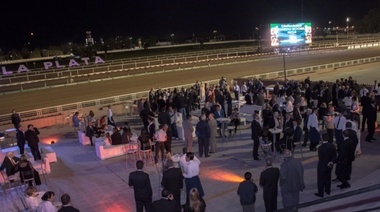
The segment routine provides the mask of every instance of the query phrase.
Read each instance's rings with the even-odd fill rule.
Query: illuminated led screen
[[[271,46],[290,46],[303,45],[312,43],[312,34],[311,23],[288,23],[284,24],[278,23],[271,23],[270,25],[271,39]]]

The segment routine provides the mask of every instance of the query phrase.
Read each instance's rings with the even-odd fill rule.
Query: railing
[[[300,204],[290,207],[277,210],[279,212],[297,212],[298,210],[299,209],[308,207],[320,204],[324,204],[327,202],[333,201],[349,197],[360,194],[369,192],[380,189],[380,184],[375,184],[377,185],[374,185],[348,192],[336,195],[329,197],[322,198],[317,200],[304,203]]]
[[[121,95],[93,100],[62,105],[21,112],[20,114],[23,120],[28,120],[35,119],[57,115],[65,115],[66,113],[70,113],[81,108],[84,108],[92,106],[97,106],[102,107],[108,105],[114,105],[121,104],[127,101],[133,101],[137,99],[147,97],[149,91],[143,91],[143,92]],[[302,74],[324,70],[338,68],[367,63],[380,61],[380,56],[376,56],[378,57],[374,57],[338,62],[332,63],[306,67],[287,70],[287,76]],[[241,77],[244,78],[251,78],[270,79],[282,77],[284,76],[283,70],[273,72]],[[9,123],[11,114],[7,114],[3,115],[0,115],[0,125],[3,125]],[[207,81],[206,83],[212,84],[216,84],[220,79],[214,79],[216,80]],[[189,87],[194,84],[187,84],[185,85],[180,85],[171,87],[171,88],[178,87]]]

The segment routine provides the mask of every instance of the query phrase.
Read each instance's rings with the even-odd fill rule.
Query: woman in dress
[[[111,146],[112,144],[112,140],[110,135],[111,134],[107,132],[104,139],[105,146]]]
[[[42,184],[41,183],[41,182],[39,174],[33,167],[30,161],[28,161],[26,156],[24,155],[23,154],[20,158],[20,162],[18,164],[18,169],[20,172],[20,176],[22,183],[24,180],[25,179],[29,179],[33,177],[35,182],[37,186]],[[29,181],[29,186],[33,186],[33,182],[31,181]]]
[[[57,210],[57,209],[53,204],[53,203],[55,199],[55,193],[52,191],[48,191],[41,197],[42,201],[39,205],[37,209],[37,212],[56,212]]]

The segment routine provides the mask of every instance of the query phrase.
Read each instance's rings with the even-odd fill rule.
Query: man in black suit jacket
[[[20,154],[24,154],[24,148],[26,141],[22,126],[20,125],[17,130],[16,134],[17,146],[18,146],[20,150]]]
[[[258,121],[256,120],[258,117],[259,116],[258,111],[255,111],[253,115],[253,120],[251,124],[251,137],[254,143],[253,146],[253,156],[254,160],[260,160],[258,157],[258,149],[260,142],[259,137],[261,137],[262,132],[262,128]]]
[[[118,129],[116,128],[113,129],[113,134],[111,135],[112,145],[117,145],[122,144],[122,137]]]
[[[164,189],[161,193],[162,198],[153,202],[149,212],[180,212],[181,210],[181,208],[179,204],[175,201],[173,196],[170,192],[170,191]]]
[[[39,149],[39,144],[38,146],[39,140],[39,136],[38,138],[39,132],[37,128],[36,128],[31,124],[28,125],[28,129],[25,133],[25,138],[28,142],[28,147],[29,145],[30,149],[35,161],[37,160],[41,160],[41,157]]]
[[[9,176],[15,174],[17,171],[17,164],[20,160],[19,158],[14,156],[13,152],[7,152],[6,156],[3,161],[2,166],[1,164],[0,171],[6,169],[6,175]]]
[[[353,157],[351,153],[353,150],[354,146],[354,142],[349,137],[349,132],[345,130],[346,131],[343,131],[344,140],[340,146],[338,150],[337,164],[336,169],[336,174],[338,178],[338,180],[342,182],[342,183],[343,184],[336,186],[342,188],[340,189],[348,188],[351,186],[348,182],[348,175],[349,169],[352,165]]]
[[[78,212],[80,211],[72,206],[71,205],[71,200],[70,196],[66,193],[61,196],[62,207],[57,211],[60,212]]]
[[[280,173],[279,168],[275,167],[272,166],[272,160],[267,158],[266,163],[266,169],[261,173],[260,178],[260,187],[263,188],[263,197],[265,205],[266,211],[269,212],[276,211],[277,209],[277,202],[278,188],[278,184]]]
[[[145,209],[145,211],[148,211],[152,203],[152,189],[149,176],[148,174],[142,171],[143,165],[144,165],[143,161],[139,160],[136,164],[137,171],[131,172],[129,176],[129,183],[128,183],[131,188],[133,186],[136,205],[136,211],[139,212],[143,212],[143,206]]]
[[[12,123],[13,123],[15,128],[18,129],[20,125],[21,121],[21,118],[19,114],[14,110],[12,112],[11,119]]]
[[[179,204],[180,204],[181,196],[181,189],[183,189],[183,177],[182,172],[180,168],[176,168],[174,167],[174,163],[172,159],[168,159],[166,162],[166,167],[170,167],[165,171],[163,173],[163,177],[161,183],[165,190],[167,190],[173,194],[174,198],[175,201]]]
[[[318,149],[318,155],[319,159],[317,167],[317,179],[318,193],[315,193],[316,196],[323,197],[325,192],[329,195],[331,191],[331,173],[333,165],[333,164],[336,160],[336,151],[335,146],[331,143],[328,142],[329,138],[328,134],[324,133],[323,135],[322,133],[322,144]]]
[[[375,123],[377,119],[377,111],[376,107],[375,100],[371,100],[371,104],[368,106],[367,113],[367,119],[368,135],[367,135],[365,140],[368,142],[373,142],[370,140],[377,140],[373,138],[373,137],[375,130]]]

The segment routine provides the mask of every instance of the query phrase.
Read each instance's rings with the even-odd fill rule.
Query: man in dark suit
[[[93,122],[88,122],[88,126],[86,128],[86,135],[89,139],[92,146],[93,146],[93,141],[92,139],[94,135],[94,129]]]
[[[153,202],[149,212],[179,212],[181,211],[181,207],[180,206],[174,199],[173,195],[168,190],[164,189],[161,193],[161,199],[157,200]]]
[[[152,203],[152,189],[149,176],[148,174],[142,171],[144,165],[143,161],[139,160],[136,164],[137,171],[131,172],[129,176],[129,183],[128,183],[131,188],[133,186],[136,205],[136,211],[139,212],[143,212],[143,208],[144,206],[146,212],[148,211]]]
[[[66,193],[61,196],[62,207],[57,211],[60,212],[78,212],[80,211],[72,206],[71,205],[71,200],[70,196]]]
[[[377,117],[377,111],[376,107],[375,100],[371,100],[371,103],[368,108],[367,113],[367,119],[368,135],[367,135],[365,140],[368,142],[373,142],[370,140],[377,140],[373,138],[373,137],[375,130],[375,124]]]
[[[349,152],[351,159],[352,157],[352,162],[355,160],[355,156],[356,146],[357,146],[359,142],[358,137],[356,131],[352,129],[352,123],[349,121],[347,121],[346,124],[346,130],[348,133],[348,137],[353,141],[352,146],[350,154]],[[347,179],[350,180],[352,169],[352,163],[351,163],[349,167],[347,167]]]
[[[17,164],[20,160],[19,158],[14,156],[13,152],[7,152],[6,156],[3,161],[2,166],[1,164],[0,171],[6,169],[6,175],[9,176],[10,176],[16,173],[17,171]]]
[[[183,189],[183,177],[182,172],[180,168],[176,168],[174,167],[174,163],[172,159],[168,159],[165,164],[168,169],[169,170],[164,171],[161,183],[165,190],[167,190],[173,194],[175,202],[176,201],[180,206],[181,194],[181,189]]]
[[[111,135],[112,145],[117,145],[122,144],[122,137],[118,129],[117,128],[113,128],[113,134]]]
[[[369,96],[369,91],[366,95],[362,96],[360,102],[361,100],[362,112],[362,119],[361,128],[361,132],[364,132],[365,126],[368,116],[368,108],[370,107],[371,103],[371,98]]]
[[[348,175],[349,169],[352,165],[352,160],[353,160],[351,152],[353,151],[354,145],[353,141],[349,137],[349,132],[345,130],[343,133],[344,140],[340,146],[338,150],[337,164],[336,169],[336,174],[338,178],[338,180],[343,184],[341,184],[336,187],[340,187],[342,189],[351,187],[349,183],[348,182]]]
[[[39,136],[38,138],[39,132],[37,128],[36,128],[31,124],[28,125],[28,129],[25,133],[25,138],[28,142],[28,147],[29,145],[30,149],[35,161],[37,160],[41,160],[41,157],[39,149],[39,144],[38,146],[39,140]]]
[[[16,134],[17,146],[18,146],[20,150],[20,154],[24,154],[24,147],[26,142],[25,135],[23,131],[23,127],[20,125],[17,130]]]
[[[15,129],[18,129],[20,125],[21,121],[21,118],[19,114],[14,110],[12,111],[11,120],[14,125]]]
[[[259,117],[258,111],[255,111],[253,115],[253,120],[251,124],[251,137],[254,143],[253,144],[253,156],[254,160],[260,160],[258,156],[258,149],[260,142],[259,137],[261,137],[262,132],[262,128],[260,124],[257,120]]]
[[[266,169],[261,173],[260,178],[260,187],[263,188],[263,197],[265,205],[266,211],[266,212],[270,212],[278,210],[277,209],[277,202],[278,188],[278,184],[280,173],[279,169],[275,167],[272,166],[272,160],[267,158],[266,163]]]
[[[318,149],[318,155],[319,159],[317,167],[317,179],[318,193],[314,194],[319,197],[323,197],[325,192],[329,195],[331,191],[331,173],[333,165],[333,164],[336,160],[336,151],[335,146],[331,143],[328,142],[329,138],[328,134],[324,133],[323,135],[322,133],[322,144]]]

